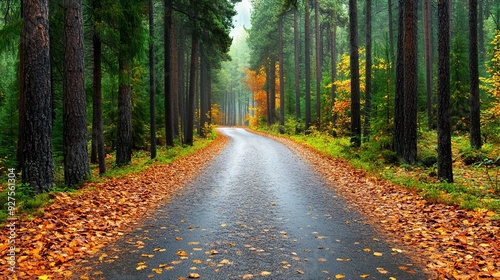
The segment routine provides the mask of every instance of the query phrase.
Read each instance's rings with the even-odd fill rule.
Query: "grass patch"
[[[480,209],[486,209],[500,213],[500,171],[500,143],[487,143],[479,150],[471,150],[468,137],[461,135],[453,135],[452,141],[454,184],[440,182],[437,178],[437,136],[435,131],[420,131],[418,145],[418,164],[413,166],[400,164],[396,154],[391,150],[392,142],[391,137],[375,137],[369,142],[364,142],[360,148],[352,148],[349,137],[335,138],[328,134],[313,130],[307,135],[292,135],[290,132],[287,136],[299,142],[312,147],[335,158],[347,160],[352,166],[366,171],[367,173],[417,191],[430,202],[457,205],[467,210]],[[278,135],[278,131],[262,130],[270,133]]]
[[[194,153],[199,150],[204,148],[210,144],[216,137],[212,135],[210,138],[196,138],[194,142],[193,146],[176,143],[176,146],[170,148],[162,147],[158,147],[157,152],[157,157],[151,160],[149,151],[138,150],[133,153],[132,162],[128,165],[119,167],[114,164],[115,160],[114,154],[108,155],[106,159],[107,172],[101,176],[98,175],[99,170],[97,164],[91,164],[91,177],[87,182],[102,182],[106,179],[111,178],[121,178],[134,173],[138,173],[143,171],[154,165],[164,164],[172,162],[177,159]],[[22,184],[17,184],[15,192],[16,212],[17,217],[22,217],[28,219],[38,216],[43,215],[43,208],[51,204],[53,194],[64,192],[67,193],[79,192],[78,187],[68,187],[63,184],[63,167],[55,169],[56,186],[48,193],[36,194],[28,185]],[[7,184],[7,176],[2,181],[6,183],[1,185],[0,198],[0,225],[3,225],[9,217],[8,212],[8,193],[6,190]],[[20,177],[16,180],[20,183]],[[92,190],[87,188],[85,191]]]

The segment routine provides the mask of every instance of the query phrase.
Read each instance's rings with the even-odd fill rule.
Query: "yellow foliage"
[[[483,81],[482,89],[487,91],[493,98],[492,106],[483,112],[485,113],[485,121],[489,122],[492,121],[497,121],[500,117],[500,31],[497,32],[492,42],[492,56],[491,63],[487,67],[487,71],[491,76],[487,78],[481,78],[482,83]]]

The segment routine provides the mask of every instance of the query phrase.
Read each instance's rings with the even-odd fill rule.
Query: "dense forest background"
[[[148,151],[153,159],[157,148],[193,143],[195,135],[212,135],[212,124],[268,127],[281,133],[314,135],[321,134],[340,139],[349,137],[352,147],[367,146],[389,163],[437,165],[440,179],[452,182],[450,140],[461,140],[460,154],[472,163],[496,159],[487,153],[498,148],[500,140],[500,32],[500,4],[498,0],[475,1],[318,0],[310,1],[252,1],[251,25],[230,36],[236,1],[141,0],[99,1],[40,0],[35,3],[46,8],[46,22],[40,22],[34,31],[50,27],[47,37],[39,37],[40,47],[49,46],[47,58],[51,65],[43,71],[50,82],[46,93],[26,97],[29,92],[30,64],[42,57],[30,59],[31,45],[26,46],[29,7],[22,7],[20,2],[7,0],[0,3],[0,162],[2,172],[14,167],[23,172],[23,181],[32,185],[39,192],[47,190],[54,183],[72,185],[88,178],[91,166],[103,174],[110,166],[105,159],[113,158],[112,167],[130,164],[134,151]],[[52,126],[44,137],[49,138],[43,156],[55,175],[41,183],[33,177],[42,176],[40,170],[30,171],[27,156],[39,151],[26,146],[35,128]],[[39,104],[47,113],[34,128],[22,127],[28,112],[39,112]],[[83,64],[74,66],[68,61],[78,61]],[[76,160],[78,154],[85,155],[83,160]],[[79,47],[82,53],[71,54]],[[76,78],[67,73],[79,72]],[[74,16],[81,21],[70,22]],[[82,78],[81,83],[70,83]]]

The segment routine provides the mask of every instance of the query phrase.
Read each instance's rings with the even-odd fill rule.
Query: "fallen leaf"
[[[379,257],[383,256],[384,255],[380,252],[374,252],[373,255]]]
[[[337,279],[344,279],[345,277],[345,275],[343,274],[336,274],[335,277]]]
[[[263,271],[259,274],[262,276],[269,276],[273,273],[267,271]]]
[[[196,273],[190,273],[189,276],[189,278],[194,279],[196,279],[200,278],[200,275]]]

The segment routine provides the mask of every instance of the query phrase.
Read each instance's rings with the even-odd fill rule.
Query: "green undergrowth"
[[[329,134],[313,130],[308,134],[281,134],[275,129],[259,129],[259,130],[281,136],[285,136],[316,149],[335,158],[346,160],[351,166],[365,171],[369,174],[403,186],[410,190],[416,191],[430,202],[457,205],[468,210],[489,210],[497,213],[494,218],[500,219],[500,143],[485,143],[479,151],[470,148],[468,136],[456,135],[452,136],[454,183],[440,182],[437,177],[437,137],[435,131],[419,132],[418,155],[418,165],[406,165],[401,163],[395,153],[391,149],[393,140],[389,137],[375,137],[369,141],[365,141],[360,148],[352,147],[348,137],[333,137]]]
[[[208,146],[215,138],[215,133],[207,138],[196,138],[193,145],[183,145],[179,142],[173,147],[157,147],[157,157],[151,160],[149,151],[138,150],[133,152],[132,161],[129,165],[119,167],[114,164],[115,160],[115,155],[111,154],[106,157],[107,172],[99,177],[97,164],[91,164],[91,177],[88,182],[98,183],[110,178],[122,178],[126,176],[144,171],[154,165],[166,164],[174,161],[180,158],[194,153]],[[11,197],[11,203],[15,198],[16,217],[23,217],[23,219],[30,219],[43,214],[43,208],[51,204],[53,200],[51,198],[57,193],[74,193],[84,191],[92,191],[92,186],[88,186],[84,190],[79,186],[69,187],[64,185],[62,168],[56,168],[55,172],[56,184],[54,188],[48,193],[36,194],[27,184],[16,184],[15,195]],[[0,195],[0,225],[3,225],[9,217],[8,207],[9,195],[7,191],[7,175],[2,180]],[[16,178],[16,182],[20,182],[20,178]]]

